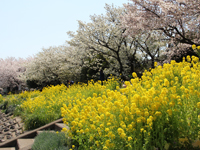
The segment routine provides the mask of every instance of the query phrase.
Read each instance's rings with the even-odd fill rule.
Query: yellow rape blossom
[[[128,137],[128,141],[131,141],[132,139],[132,137]]]
[[[157,142],[166,140],[166,135],[169,135],[173,137],[183,136],[189,136],[189,133],[196,133],[197,127],[199,123],[199,114],[200,104],[199,100],[200,96],[200,81],[199,77],[200,71],[199,59],[193,56],[191,57],[187,56],[185,61],[178,63],[172,60],[170,64],[164,64],[162,67],[155,63],[155,68],[144,72],[141,78],[138,78],[136,73],[132,73],[133,78],[129,81],[126,82],[127,87],[120,89],[117,81],[113,89],[107,89],[106,85],[116,81],[115,80],[105,81],[103,87],[100,83],[92,81],[88,82],[88,86],[84,84],[80,86],[75,85],[66,89],[64,85],[60,86],[52,86],[44,89],[38,97],[27,96],[30,94],[25,93],[28,98],[20,107],[28,112],[32,113],[40,108],[44,108],[49,114],[53,114],[57,111],[50,112],[56,107],[62,115],[57,115],[64,117],[63,122],[69,126],[69,130],[62,128],[70,138],[79,139],[80,145],[84,145],[86,149],[92,148],[95,149],[123,149],[122,145],[126,146],[131,149],[137,149],[140,145],[137,143],[144,144],[143,146],[150,147],[164,143],[155,143]],[[159,133],[154,136],[155,139],[149,142],[148,141],[154,134],[154,132]],[[193,137],[197,138],[198,134],[194,134]],[[173,135],[175,133],[174,128],[176,131],[176,135]],[[162,129],[163,126],[167,128]],[[187,132],[180,132],[182,131],[189,131]],[[13,96],[13,101],[15,101]]]
[[[200,102],[197,103],[197,108],[199,108],[200,110]]]
[[[193,51],[195,48],[196,50],[196,45],[194,43],[192,46]]]

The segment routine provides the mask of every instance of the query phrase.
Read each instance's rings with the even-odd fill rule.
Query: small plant
[[[8,102],[9,101],[3,101],[0,105],[0,109],[5,110],[7,108]]]
[[[67,141],[65,137],[65,134],[62,132],[55,133],[57,132],[55,132],[45,131],[41,133],[35,138],[35,141],[32,147],[32,150],[63,150],[70,149],[67,146]]]
[[[194,43],[192,46],[192,49],[198,53],[198,54],[200,58],[200,46],[196,46]]]
[[[0,103],[4,102],[3,101],[3,97],[0,93]],[[0,90],[1,92],[1,87]]]

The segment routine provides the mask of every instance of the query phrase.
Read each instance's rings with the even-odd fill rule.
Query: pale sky
[[[77,19],[86,22],[90,22],[90,15],[95,15],[105,14],[105,8],[104,10],[105,3],[109,4],[113,4],[116,6],[123,6],[123,3],[127,3],[129,0],[0,0],[0,58],[4,59],[8,57],[22,58],[26,58],[32,56],[36,54],[42,50],[42,48],[47,48],[51,46],[57,46],[65,44],[65,41],[70,39],[66,33],[68,31],[73,31],[75,32],[78,28],[78,24]]]

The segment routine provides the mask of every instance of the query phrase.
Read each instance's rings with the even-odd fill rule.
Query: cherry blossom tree
[[[163,55],[167,56],[165,60],[161,63],[168,63],[172,60],[180,61],[184,57],[188,55],[193,55],[197,56],[196,52],[190,46],[194,44],[196,45],[200,45],[199,31],[200,27],[200,4],[199,0],[129,0],[132,2],[124,5],[127,11],[127,13],[121,17],[122,24],[122,28],[126,29],[126,32],[123,34],[133,37],[138,34],[151,31],[157,31],[161,32],[167,42],[168,47]]]
[[[9,93],[9,91],[13,91],[14,89],[19,90],[24,88],[26,84],[25,80],[23,80],[22,76],[26,69],[24,66],[25,64],[33,58],[30,57],[26,59],[19,58],[17,59],[13,57],[9,57],[5,59],[0,59],[0,88],[7,89]]]
[[[200,32],[200,4],[199,0],[131,0],[132,2],[125,5],[127,12],[126,14],[122,16],[122,22],[123,26],[126,30],[125,34],[128,35],[134,36],[144,31],[162,31],[165,36],[174,44],[182,43],[190,45],[196,44],[194,45],[200,45],[199,30]]]
[[[40,88],[44,87],[48,85],[55,85],[63,83],[66,84],[68,80],[78,80],[81,69],[81,64],[82,66],[83,61],[81,57],[83,57],[82,53],[77,49],[63,45],[63,46],[44,48],[43,47],[42,51],[36,54],[33,61],[32,61],[26,65],[26,71],[25,75],[26,79],[27,80],[30,87],[34,87],[34,88],[38,87]]]
[[[77,22],[79,23],[79,28],[76,33],[68,32],[68,36],[69,34],[73,40],[67,42],[72,46],[77,46],[91,54],[92,58],[90,59],[94,59],[100,52],[105,58],[106,55],[107,62],[108,60],[111,67],[112,65],[111,70],[109,70],[110,73],[117,72],[121,73],[124,72],[126,66],[123,64],[122,51],[124,48],[123,44],[125,40],[126,39],[122,36],[123,32],[119,26],[117,29],[116,24],[118,24],[119,19],[116,17],[119,17],[119,14],[123,13],[123,9],[115,9],[115,11],[111,10],[111,9],[107,4],[106,8],[107,12],[106,16],[100,15],[96,15],[90,16],[92,22],[90,23],[85,23],[81,21]],[[98,63],[98,59],[96,59],[95,63]],[[132,47],[132,45],[129,46]],[[126,52],[129,53],[129,51]]]
[[[159,39],[152,38],[155,34],[149,32],[145,34],[136,34],[138,35],[133,37],[129,36],[124,36],[126,29],[122,28],[120,19],[121,15],[125,15],[126,11],[124,7],[119,7],[117,8],[113,6],[105,5],[106,15],[96,15],[90,16],[92,22],[86,23],[79,21],[79,27],[76,33],[72,32],[68,32],[68,34],[72,38],[70,41],[66,41],[72,46],[77,47],[85,51],[93,57],[93,61],[98,54],[100,54],[105,58],[109,65],[109,66],[104,68],[105,74],[112,74],[126,76],[133,72],[138,72],[143,69],[141,60],[143,60],[143,54],[146,58],[154,60],[158,55],[161,50],[160,48],[161,46]],[[100,60],[96,59],[94,62],[99,63]],[[140,69],[137,71],[136,68]],[[102,66],[99,64],[100,68]]]
[[[166,53],[167,44],[166,40],[162,40],[165,38],[161,33],[162,32],[156,31],[150,31],[148,32],[146,31],[142,33],[136,36],[134,36],[138,38],[134,38],[138,46],[142,56],[143,56],[145,66],[147,67],[145,68],[150,68],[148,67],[154,68],[154,62],[157,61],[157,62],[162,61],[164,60],[164,56],[162,59],[162,57],[165,51]]]

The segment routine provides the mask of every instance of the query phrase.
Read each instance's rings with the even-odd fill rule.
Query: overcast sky
[[[90,22],[90,15],[99,14],[105,14],[105,8],[104,10],[105,3],[109,4],[113,4],[116,6],[123,6],[123,3],[127,3],[129,0],[0,0],[0,58],[4,59],[8,57],[25,58],[32,56],[42,50],[42,48],[47,48],[51,46],[57,46],[65,44],[65,41],[70,39],[66,33],[68,31],[76,31],[78,28],[78,24],[77,19],[86,22]]]

